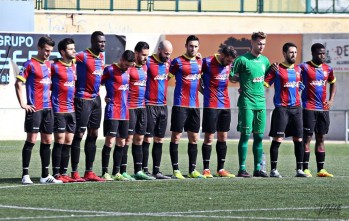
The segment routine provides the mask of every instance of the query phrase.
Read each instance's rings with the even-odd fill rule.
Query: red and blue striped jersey
[[[129,86],[130,75],[129,74],[129,70],[123,71],[119,68],[118,64],[113,64],[106,67],[103,74],[102,79],[102,84],[104,84],[107,92],[106,97],[111,100],[106,104],[105,111],[105,120],[129,120],[128,100]]]
[[[174,100],[173,105],[176,106],[196,108],[199,108],[199,102],[198,91],[200,83],[199,81],[201,76],[202,62],[200,58],[196,57],[190,58],[185,55],[175,58],[171,63],[170,70],[170,77],[175,76],[176,81],[174,93]]]
[[[51,86],[51,63],[48,61],[41,61],[34,57],[24,63],[22,69],[19,74],[15,77],[20,80],[26,84],[26,89],[27,105],[31,105],[35,106],[36,110],[41,110],[47,108],[51,108],[50,90]]]
[[[147,76],[147,67],[145,63],[144,65],[140,66],[136,66],[129,68],[130,76],[129,88],[128,101],[129,108],[133,109],[136,108],[144,108],[145,106],[145,95]]]
[[[98,55],[93,54],[88,48],[84,51],[80,52],[76,55],[76,70],[77,74],[76,89],[76,97],[80,98],[89,99],[94,98],[99,95],[99,90],[104,67],[104,55],[101,53]]]
[[[273,83],[275,92],[273,99],[275,107],[298,107],[301,105],[301,101],[300,97],[301,95],[299,87],[301,80],[301,70],[298,65],[294,65],[288,66],[282,62],[279,66],[279,71],[275,72],[271,70],[267,75],[264,81],[265,86],[270,87]]]
[[[75,83],[76,77],[76,68],[74,63],[68,64],[65,63],[60,60],[56,60],[51,66],[51,74],[52,82],[51,91],[52,89],[51,97],[53,112],[58,113],[66,113],[75,111],[74,106]]]
[[[302,93],[302,107],[306,109],[315,110],[324,110],[324,102],[325,104],[327,93],[326,95],[327,83],[331,84],[335,83],[336,79],[332,68],[326,64],[316,65],[311,61],[300,64],[301,70],[301,75],[303,83],[306,86]]]
[[[145,101],[146,105],[167,105],[166,94],[167,94],[168,82],[168,75],[169,71],[170,63],[169,61],[165,62],[161,62],[159,58],[158,58],[156,54],[152,54],[154,55],[149,56],[146,63],[147,67],[147,82],[145,96]]]
[[[211,56],[203,59],[202,70],[202,77],[204,88],[203,92],[204,98],[204,108],[230,109],[230,101],[228,91],[228,86],[229,78],[231,67],[230,65],[224,66],[221,64],[218,58],[218,54],[214,55],[216,56]]]

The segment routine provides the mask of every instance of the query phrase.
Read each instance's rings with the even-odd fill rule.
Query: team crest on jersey
[[[327,81],[325,80],[315,80],[310,83],[310,84],[314,86],[325,86]]]
[[[101,76],[103,73],[103,71],[101,70],[96,70],[91,74]]]
[[[162,80],[166,80],[168,76],[168,74],[163,74],[165,75],[158,75],[154,77],[154,80],[159,80],[157,81]]]
[[[264,82],[264,76],[262,76],[260,77],[255,78],[252,80],[254,83],[263,82]]]
[[[121,85],[118,89],[119,90],[123,90],[124,91],[129,90],[129,84],[123,84],[125,85]]]
[[[48,85],[52,83],[50,78],[45,78],[41,80],[40,81],[41,84]]]
[[[229,75],[227,74],[218,74],[218,75],[214,77],[214,79],[219,80],[223,80],[224,81],[228,79],[229,77]]]
[[[200,75],[198,74],[192,74],[187,76],[183,79],[189,80],[196,81],[194,80],[199,80],[200,79]]]
[[[284,87],[291,88],[293,88],[298,87],[299,83],[300,82],[293,81],[291,82],[286,82],[288,83],[284,84]]]
[[[133,84],[140,87],[145,87],[146,85],[146,80],[140,80],[136,82]]]
[[[69,87],[75,87],[75,81],[68,81],[64,83],[64,86]]]

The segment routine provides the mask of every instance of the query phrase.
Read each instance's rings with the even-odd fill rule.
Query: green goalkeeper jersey
[[[266,108],[265,100],[264,81],[264,77],[270,67],[270,63],[268,58],[262,55],[256,57],[249,52],[235,59],[234,66],[230,74],[231,76],[235,75],[239,75],[240,90],[240,94],[237,105],[239,108],[257,110]]]

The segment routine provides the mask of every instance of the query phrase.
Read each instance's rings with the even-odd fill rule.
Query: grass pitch
[[[325,168],[336,176],[332,178],[315,178],[316,172],[315,157],[312,152],[310,168],[313,172],[313,178],[295,178],[295,160],[292,143],[283,143],[280,148],[278,170],[284,178],[253,178],[249,179],[237,178],[217,178],[201,180],[193,179],[180,180],[119,182],[90,183],[75,183],[56,185],[39,185],[40,170],[39,147],[38,143],[34,148],[30,168],[30,173],[35,185],[25,186],[21,185],[21,151],[24,141],[0,141],[1,152],[0,163],[0,220],[38,220],[42,219],[59,220],[170,220],[338,220],[349,220],[349,180],[348,161],[349,146],[345,144],[326,143],[326,161]],[[226,169],[236,174],[238,167],[237,142],[229,140],[226,164]],[[182,173],[186,174],[188,170],[187,144],[183,141],[179,148],[180,166]],[[163,149],[162,170],[164,174],[171,174],[170,158],[168,151],[169,144],[166,142]],[[104,142],[100,139],[94,166],[96,174],[101,174],[101,148]],[[247,170],[252,174],[253,166],[253,157],[250,146],[249,150]],[[213,147],[211,159],[211,172],[215,172],[216,164],[216,155]],[[264,140],[264,148],[267,158],[267,163],[269,171],[269,142]],[[133,163],[130,149],[129,152],[128,173],[133,174]],[[197,169],[202,171],[201,144],[200,142]],[[82,176],[84,166],[84,156],[83,151],[81,155],[80,172]],[[152,160],[150,156],[150,169]]]

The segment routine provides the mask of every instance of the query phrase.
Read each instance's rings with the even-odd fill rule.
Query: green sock
[[[260,170],[260,164],[262,163],[263,147],[262,145],[263,133],[254,133],[253,136],[254,139],[253,144],[254,163],[254,170],[256,171]]]
[[[238,146],[239,164],[239,171],[246,170],[246,158],[248,150],[248,142],[250,135],[251,134],[245,134],[241,133],[240,136],[240,138]]]

